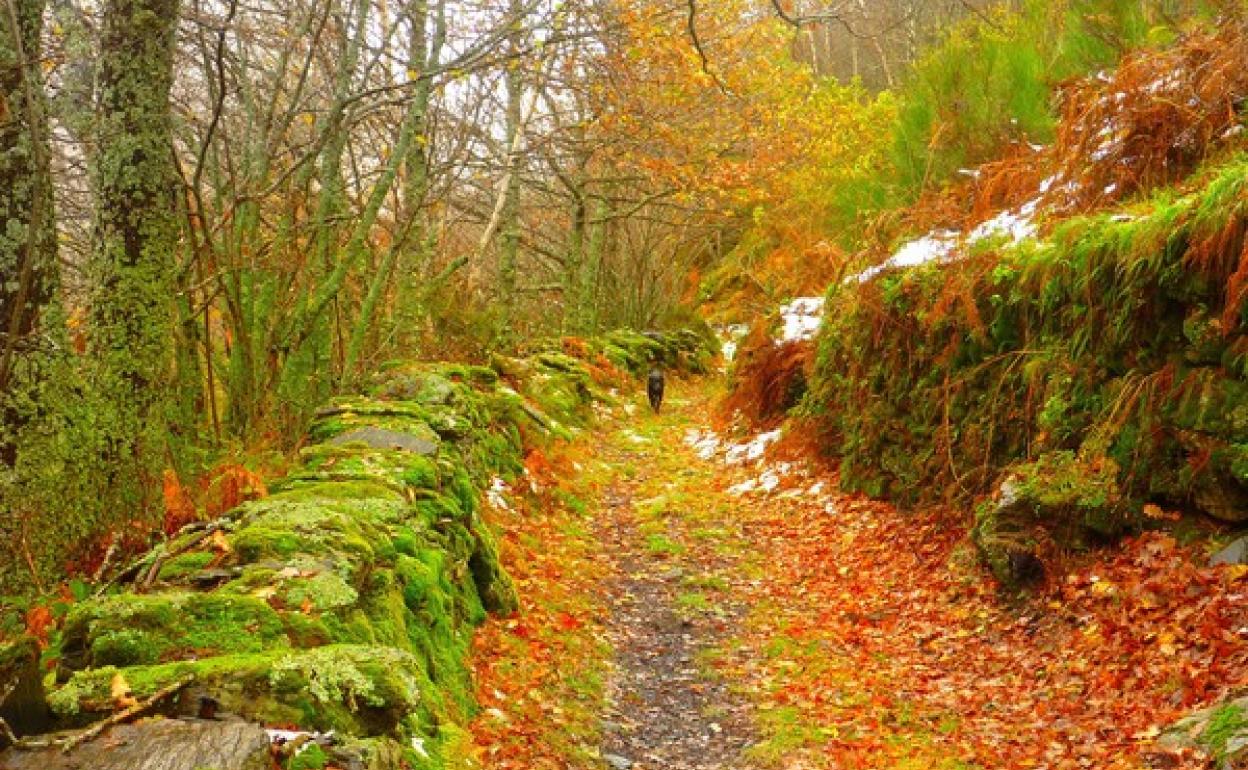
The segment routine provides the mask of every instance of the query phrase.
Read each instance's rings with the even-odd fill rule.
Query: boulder
[[[1234,524],[1248,522],[1248,493],[1237,481],[1224,478],[1219,475],[1213,475],[1195,488],[1192,493],[1193,501],[1199,509],[1211,517],[1223,522]]]
[[[368,426],[364,426],[339,434],[328,442],[333,445],[345,445],[355,443],[360,443],[375,449],[388,449],[402,451],[424,456],[429,456],[437,453],[439,443],[437,434],[430,429],[426,435],[417,435],[413,432],[392,430]]]
[[[266,770],[271,767],[269,738],[263,727],[241,720],[218,721],[206,720],[159,719],[115,726],[95,740],[85,742],[66,753],[57,747],[14,751],[3,758],[6,770],[139,770]]]

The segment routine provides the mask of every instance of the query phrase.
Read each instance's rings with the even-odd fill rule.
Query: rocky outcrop
[[[474,707],[467,658],[473,629],[490,612],[508,614],[517,608],[515,588],[500,565],[495,535],[481,517],[480,502],[493,477],[520,474],[525,443],[565,435],[591,419],[595,402],[607,398],[590,373],[599,354],[639,372],[652,361],[694,370],[710,356],[695,334],[644,336],[620,332],[571,352],[540,352],[509,369],[443,364],[394,365],[379,375],[365,395],[334,400],[317,414],[297,468],[270,487],[272,495],[236,508],[220,520],[187,528],[130,570],[128,586],[72,607],[61,632],[56,686],[46,698],[59,727],[72,729],[105,718],[120,708],[168,692],[150,711],[175,718],[166,727],[126,727],[136,742],[150,741],[165,759],[123,756],[89,759],[90,743],[77,750],[91,767],[241,770],[255,765],[254,730],[238,726],[234,752],[214,758],[194,746],[226,745],[212,736],[226,723],[293,726],[334,736],[320,751],[324,765],[367,768],[437,768],[447,766]],[[27,752],[10,752],[0,766],[39,765]],[[204,703],[211,704],[208,727],[186,725],[204,718]]]

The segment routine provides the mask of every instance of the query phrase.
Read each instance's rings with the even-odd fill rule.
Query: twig
[[[146,713],[159,703],[172,695],[176,694],[186,687],[194,680],[194,676],[188,676],[159,690],[142,702],[116,713],[75,736],[62,747],[62,753],[68,753],[80,745],[97,737],[110,727],[119,724]]]
[[[174,538],[202,527],[206,530],[201,536],[178,548],[176,552],[159,556],[156,561],[163,563],[169,558],[180,554],[200,543],[215,530],[221,528],[221,520],[215,520],[210,522],[192,522],[186,525],[175,534]],[[97,598],[103,595],[112,587],[119,584],[136,578],[143,569],[148,553],[141,558],[129,565],[106,583],[98,588],[93,596]]]
[[[197,546],[221,528],[220,521],[214,521],[207,526],[202,533],[173,550],[163,552],[154,559],[142,583],[141,592],[149,589],[155,580],[161,567],[171,559]]]
[[[109,565],[117,552],[120,539],[114,532],[108,547],[98,567],[92,575],[92,583],[98,583],[106,572]]]
[[[725,93],[732,93],[726,85],[715,72],[711,69],[709,59],[700,40],[697,29],[697,17],[698,11],[696,0],[688,0],[687,29],[693,46],[700,59],[703,72],[710,77],[719,89]]]
[[[18,744],[18,738],[6,721],[0,716],[0,746],[6,745],[10,746],[14,746]]]

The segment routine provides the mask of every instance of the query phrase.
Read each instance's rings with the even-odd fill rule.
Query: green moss
[[[164,563],[159,572],[159,579],[163,581],[176,581],[195,573],[209,566],[216,557],[214,553],[206,551],[193,551],[178,555]]]
[[[63,665],[73,668],[114,665],[121,666],[150,664],[186,656],[223,655],[254,652],[287,644],[282,623],[276,612],[263,601],[254,597],[225,594],[169,593],[149,595],[116,595],[76,606],[66,622],[62,644]]]
[[[286,766],[286,770],[321,770],[329,765],[330,758],[319,745],[313,743],[306,746],[296,754]]]
[[[1235,705],[1229,703],[1218,708],[1211,716],[1199,739],[1200,744],[1211,754],[1216,764],[1220,765],[1227,760],[1228,743],[1234,738],[1248,736],[1248,714]]]
[[[372,398],[341,398],[318,415],[300,467],[272,486],[274,495],[239,506],[223,531],[229,548],[181,554],[162,567],[165,578],[182,578],[217,561],[238,576],[204,593],[174,592],[89,599],[76,607],[66,628],[59,689],[52,695],[59,715],[68,720],[111,710],[111,678],[120,674],[139,698],[188,675],[232,712],[257,721],[336,730],[349,750],[369,761],[395,766],[405,756],[414,767],[445,767],[443,750],[463,736],[454,726],[468,719],[475,707],[468,660],[473,630],[488,611],[513,612],[517,605],[515,588],[500,565],[496,538],[478,514],[482,492],[494,474],[520,471],[523,453],[521,434],[554,435],[527,429],[550,421],[533,404],[544,398],[558,419],[587,418],[594,396],[585,365],[564,355],[547,355],[529,365],[521,393],[500,385],[496,373],[476,367],[422,365],[389,371]],[[370,446],[366,442],[324,443],[362,426],[408,432],[438,439],[435,455]],[[323,758],[310,754],[307,767],[319,767]]]
[[[279,595],[288,607],[303,607],[305,603],[313,609],[320,612],[353,606],[359,598],[359,594],[343,577],[332,571],[318,572],[310,577],[298,577],[285,581]]]

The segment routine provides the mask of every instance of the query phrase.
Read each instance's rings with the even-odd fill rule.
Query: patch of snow
[[[758,488],[758,482],[756,479],[748,479],[728,488],[727,493],[733,496],[741,496],[749,493]]]
[[[731,495],[738,496],[752,492],[770,493],[777,489],[781,482],[781,475],[774,469],[767,469],[756,478],[747,480],[735,485],[728,490]]]
[[[625,437],[631,442],[635,444],[644,444],[651,443],[651,439],[648,438],[630,430],[625,432]]]
[[[824,297],[802,297],[794,300],[780,308],[781,317],[784,325],[784,329],[780,338],[779,342],[789,342],[809,340],[815,336],[822,321],[824,306]]]
[[[425,747],[425,741],[423,737],[414,736],[411,740],[411,745],[414,751],[421,755],[423,758],[428,759],[430,756]]]
[[[701,460],[709,460],[715,457],[721,445],[721,439],[712,431],[689,430],[684,437],[685,444],[693,448]]]
[[[740,342],[748,333],[750,326],[743,324],[733,324],[719,327],[715,330],[721,341],[721,350],[725,364],[733,361],[739,348]]]
[[[1007,236],[1012,244],[1035,236],[1037,227],[1031,218],[1038,206],[1038,201],[1030,201],[1016,211],[1004,211],[977,226],[967,238],[968,245],[999,236]]]
[[[951,230],[938,230],[905,244],[886,261],[847,278],[846,283],[865,283],[880,273],[890,269],[917,266],[931,262],[945,260],[954,252],[959,243],[960,232]]]
[[[512,508],[506,496],[506,494],[510,491],[505,481],[500,477],[495,476],[491,480],[490,486],[486,492],[487,502],[496,509],[511,512]]]
[[[724,462],[728,465],[739,465],[748,462],[754,462],[762,458],[766,451],[767,447],[779,439],[781,435],[781,430],[777,429],[767,433],[760,434],[746,443],[729,445],[724,456]]]
[[[1146,91],[1151,94],[1156,94],[1165,91],[1172,90],[1183,84],[1183,74],[1178,71],[1173,71],[1164,75],[1151,83],[1146,87]]]

